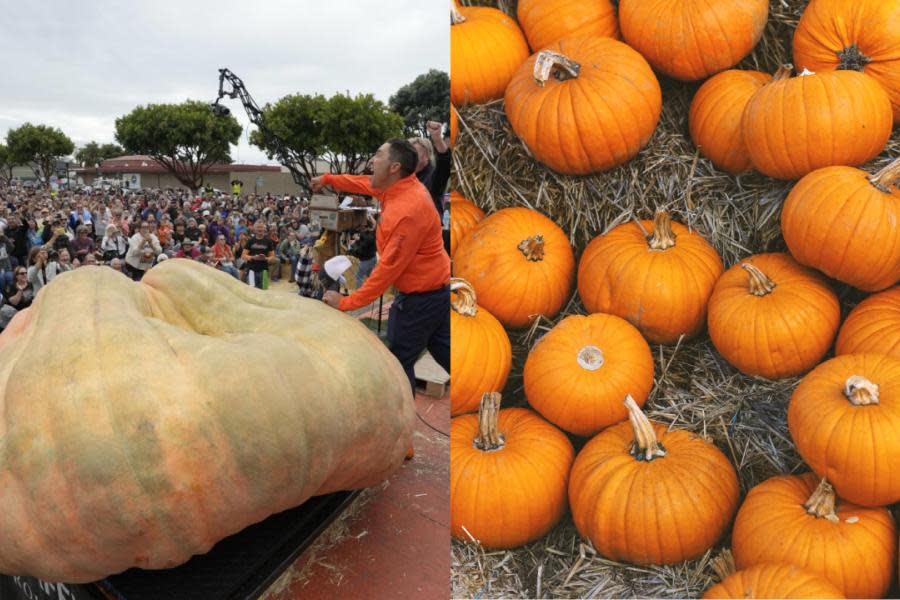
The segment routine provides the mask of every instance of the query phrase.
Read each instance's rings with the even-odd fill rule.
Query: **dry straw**
[[[534,161],[509,127],[500,101],[460,109],[460,134],[454,156],[454,188],[489,212],[508,206],[529,206],[549,216],[569,234],[578,258],[591,238],[634,218],[651,219],[657,207],[671,211],[673,218],[699,231],[719,251],[727,268],[751,253],[786,250],[779,228],[781,205],[792,184],[753,174],[735,177],[717,170],[697,153],[688,133],[687,115],[691,99],[700,83],[689,84],[661,78],[664,105],[660,122],[648,146],[633,161],[611,171],[587,177],[560,176]],[[652,419],[696,432],[715,442],[737,467],[743,492],[771,475],[805,470],[786,429],[786,404],[799,378],[775,381],[744,376],[726,363],[706,337],[672,347],[654,346],[656,384],[645,409]],[[669,567],[638,567],[604,560],[580,537],[568,515],[547,537],[513,551],[488,552],[472,543],[452,542],[452,597],[502,598],[561,597],[569,598],[696,598],[716,580],[710,560],[720,547],[697,560]],[[762,42],[737,68],[774,72],[779,64],[790,62],[790,40],[806,1],[771,0],[769,21]],[[529,346],[566,315],[585,313],[574,289],[571,301],[555,320],[540,319],[528,332],[512,332],[514,366],[504,393],[504,406],[528,406],[523,391],[522,370]],[[900,134],[894,133],[886,151],[864,168],[873,172],[900,154]],[[845,286],[836,285],[844,316],[863,296]],[[464,2],[498,7],[514,17],[516,0]],[[585,442],[575,439],[576,450]]]

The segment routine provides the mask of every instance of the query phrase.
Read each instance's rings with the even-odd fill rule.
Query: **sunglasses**
[[[18,276],[19,275],[25,275],[27,274],[26,271],[16,271],[16,273],[14,273]]]

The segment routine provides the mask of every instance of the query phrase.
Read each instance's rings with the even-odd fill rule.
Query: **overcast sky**
[[[227,67],[240,77],[259,107],[292,93],[371,93],[385,103],[396,90],[432,68],[449,72],[449,22],[445,0],[155,0],[151,2],[112,0],[44,0],[38,1],[0,0],[4,25],[0,34],[0,54],[6,62],[0,82],[0,142],[5,142],[6,132],[27,121],[59,127],[79,147],[90,141],[114,142],[114,120],[139,105],[151,103],[178,103],[187,99],[214,100],[218,89],[218,68]],[[248,143],[248,120],[239,100],[223,99],[244,128],[239,145],[232,148],[232,159],[245,163],[271,163],[262,152]]]

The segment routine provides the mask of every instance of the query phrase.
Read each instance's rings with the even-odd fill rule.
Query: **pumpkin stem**
[[[559,81],[578,78],[580,70],[580,64],[559,53],[544,50],[539,52],[534,64],[533,77],[535,81],[539,86],[543,87],[544,83],[549,80],[552,72]],[[555,71],[553,67],[559,67]]]
[[[676,237],[672,228],[671,221],[668,213],[663,210],[657,210],[654,219],[654,232],[648,240],[649,249],[663,251],[676,245],[675,239]]]
[[[657,438],[652,424],[629,393],[625,399],[624,404],[629,412],[629,416],[633,429],[635,439],[630,453],[639,461],[651,461],[658,457],[665,457],[667,452]]]
[[[457,25],[465,22],[466,18],[462,15],[455,1],[451,1],[451,6],[450,10],[451,20],[451,25]]]
[[[876,384],[861,376],[855,375],[848,378],[845,384],[844,393],[853,406],[863,406],[879,404],[879,386]]]
[[[857,44],[854,43],[848,47],[844,48],[836,53],[840,63],[837,70],[854,70],[862,72],[864,68],[872,59],[861,52]]]
[[[456,277],[450,278],[450,289],[451,293],[456,292],[456,297],[451,299],[451,308],[460,315],[468,317],[474,317],[477,313],[477,301],[474,289],[470,283],[464,279]]]
[[[521,241],[518,245],[517,248],[523,253],[527,260],[535,262],[543,260],[544,254],[544,240],[542,235],[538,234]]]
[[[773,77],[773,82],[788,79],[790,78],[793,70],[793,65],[789,63],[780,65]]]
[[[604,365],[604,357],[601,349],[593,345],[586,345],[579,350],[577,357],[578,364],[584,369],[590,371],[595,371]]]
[[[728,548],[724,548],[719,555],[712,559],[711,564],[713,569],[720,581],[725,579],[736,572],[736,567],[732,552]]]
[[[820,483],[804,505],[808,514],[814,515],[818,518],[824,518],[833,523],[838,523],[839,519],[835,512],[835,494],[832,486],[827,482],[826,478],[822,478]]]
[[[741,265],[749,274],[749,279],[750,293],[757,296],[764,296],[772,292],[777,285],[757,268],[753,264],[745,263]]]
[[[498,423],[501,399],[501,394],[496,392],[489,392],[484,394],[481,400],[479,412],[479,424],[478,433],[473,442],[473,445],[476,449],[488,452],[498,450],[503,448],[505,444],[504,436],[498,431]]]
[[[900,157],[886,166],[869,178],[869,182],[878,189],[884,193],[891,194],[891,186],[895,184],[900,176]]]

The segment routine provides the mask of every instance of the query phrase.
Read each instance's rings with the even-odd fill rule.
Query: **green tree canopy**
[[[44,181],[53,173],[56,161],[74,152],[74,144],[60,129],[42,125],[34,125],[30,123],[26,123],[17,128],[9,130],[7,134],[7,147],[9,158],[13,164],[30,166],[38,178]]]
[[[206,172],[214,163],[231,163],[230,145],[238,142],[242,128],[233,116],[216,116],[206,102],[190,100],[180,104],[160,104],[136,107],[131,113],[116,119],[116,139],[127,152],[149,155],[159,162],[182,183],[194,191],[202,187]]]
[[[7,186],[12,178],[12,170],[15,164],[11,159],[10,154],[6,145],[0,144],[0,183]]]
[[[109,143],[100,145],[96,142],[92,141],[80,148],[75,152],[75,160],[83,166],[93,166],[102,162],[107,159],[123,155],[124,151],[122,147],[117,144]]]
[[[324,121],[325,159],[333,173],[356,173],[362,171],[366,164],[386,139],[402,136],[403,120],[370,94],[353,97],[337,94],[328,101],[328,109]]]
[[[412,82],[402,87],[390,98],[389,103],[392,110],[403,117],[405,129],[407,136],[419,135],[424,137],[426,133],[425,123],[430,120],[449,123],[449,107],[450,85],[448,73],[433,69],[419,76]]]

